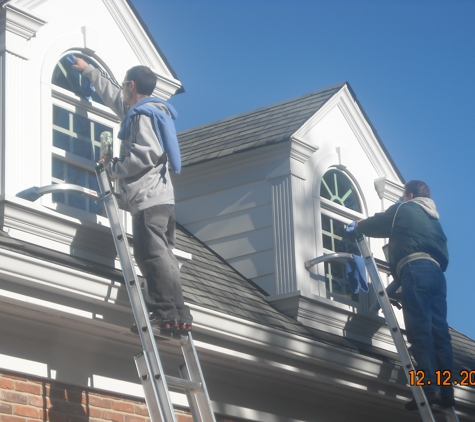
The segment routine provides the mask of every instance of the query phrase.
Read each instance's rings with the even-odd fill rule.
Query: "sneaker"
[[[174,320],[161,320],[159,317],[151,315],[150,322],[152,329],[158,330],[162,332],[170,332],[178,328],[178,323]]]
[[[192,330],[192,325],[187,323],[182,323],[181,321],[178,325],[178,329],[177,331],[181,334],[186,334]]]
[[[426,397],[429,404],[429,405],[434,404],[441,404],[441,397],[439,392],[433,392],[431,393],[426,393]],[[411,411],[418,410],[418,405],[416,400],[412,398],[412,400],[406,403],[405,406],[406,410]]]

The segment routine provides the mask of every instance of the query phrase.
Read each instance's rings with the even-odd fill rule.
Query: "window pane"
[[[322,179],[320,196],[338,204],[358,212],[361,212],[361,208],[358,196],[354,187],[350,179],[340,171],[333,169],[326,172]]]
[[[77,114],[73,114],[73,130],[77,135],[90,139],[90,132],[91,134],[90,127],[90,120],[85,117],[81,116]]]
[[[87,198],[83,196],[73,193],[68,193],[68,199],[67,204],[73,207],[84,210],[86,211],[87,209],[87,203],[86,205]]]
[[[52,79],[53,84],[71,92],[77,96],[85,99],[91,97],[96,102],[104,104],[102,100],[96,92],[90,90],[90,82],[85,78],[83,78],[82,74],[76,70],[72,68],[73,63],[68,60],[67,55],[58,61],[53,72]],[[82,58],[87,62],[96,67],[99,67],[91,58],[75,52],[73,56]]]
[[[86,187],[86,179],[85,175],[86,171],[79,168],[71,165],[67,165],[66,181],[67,183],[76,184],[81,186]]]
[[[56,130],[53,130],[53,146],[54,146],[61,149],[66,151],[70,151],[71,147],[71,137],[63,133]]]
[[[65,164],[60,160],[53,158],[52,161],[52,176],[57,179],[64,180],[64,168]]]
[[[92,146],[90,141],[79,138],[74,140],[73,146],[73,150],[72,152],[76,155],[80,156],[87,159],[94,160],[94,156],[92,154]]]
[[[70,122],[69,118],[71,113],[70,112],[59,107],[55,105],[53,105],[53,125],[69,130],[70,128]]]
[[[65,198],[65,194],[63,193],[53,193],[52,196],[53,203],[65,203],[66,199]]]

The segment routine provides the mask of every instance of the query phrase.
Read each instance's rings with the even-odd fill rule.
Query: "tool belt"
[[[398,277],[400,277],[400,272],[404,265],[412,261],[419,260],[423,259],[432,261],[435,262],[440,268],[440,265],[435,259],[430,256],[432,255],[422,252],[417,252],[408,255],[403,258],[398,262],[396,270]]]

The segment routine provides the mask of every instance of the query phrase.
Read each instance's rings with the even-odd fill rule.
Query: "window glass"
[[[333,169],[326,172],[322,179],[320,195],[324,198],[350,209],[361,213],[361,207],[359,199],[355,189],[352,183],[348,177],[340,171]]]
[[[72,55],[68,55],[60,59],[54,69],[52,79],[52,83],[66,90],[71,92],[77,96],[88,100],[91,99],[96,102],[103,104],[102,100],[99,96],[93,89],[87,79],[83,77],[81,73],[72,68]],[[96,67],[100,67],[90,58],[78,53],[74,53],[74,56],[82,58]]]

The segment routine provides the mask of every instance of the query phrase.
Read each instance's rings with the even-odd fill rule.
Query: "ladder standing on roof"
[[[357,238],[358,245],[365,262],[366,267],[371,279],[374,288],[382,311],[387,323],[397,350],[400,359],[420,412],[424,422],[435,421],[431,408],[428,403],[422,387],[410,382],[410,371],[414,371],[414,367],[399,326],[391,305],[389,298],[380,278],[377,267],[365,237],[362,235]],[[454,408],[443,408],[438,406],[434,406],[434,410],[441,411],[444,413],[447,422],[459,422]]]
[[[168,389],[168,385],[186,392],[194,422],[216,422],[211,406],[208,394],[191,333],[177,338],[162,336],[171,342],[180,345],[186,363],[180,368],[181,379],[165,376],[161,363],[154,335],[160,336],[160,331],[151,328],[147,309],[141,291],[141,287],[134,268],[125,232],[120,219],[118,205],[113,193],[109,178],[103,165],[99,164],[96,168],[96,174],[98,179],[100,194],[108,216],[114,240],[119,257],[129,298],[143,348],[143,352],[134,357],[139,375],[143,386],[147,405],[152,422],[176,422],[176,418]]]

